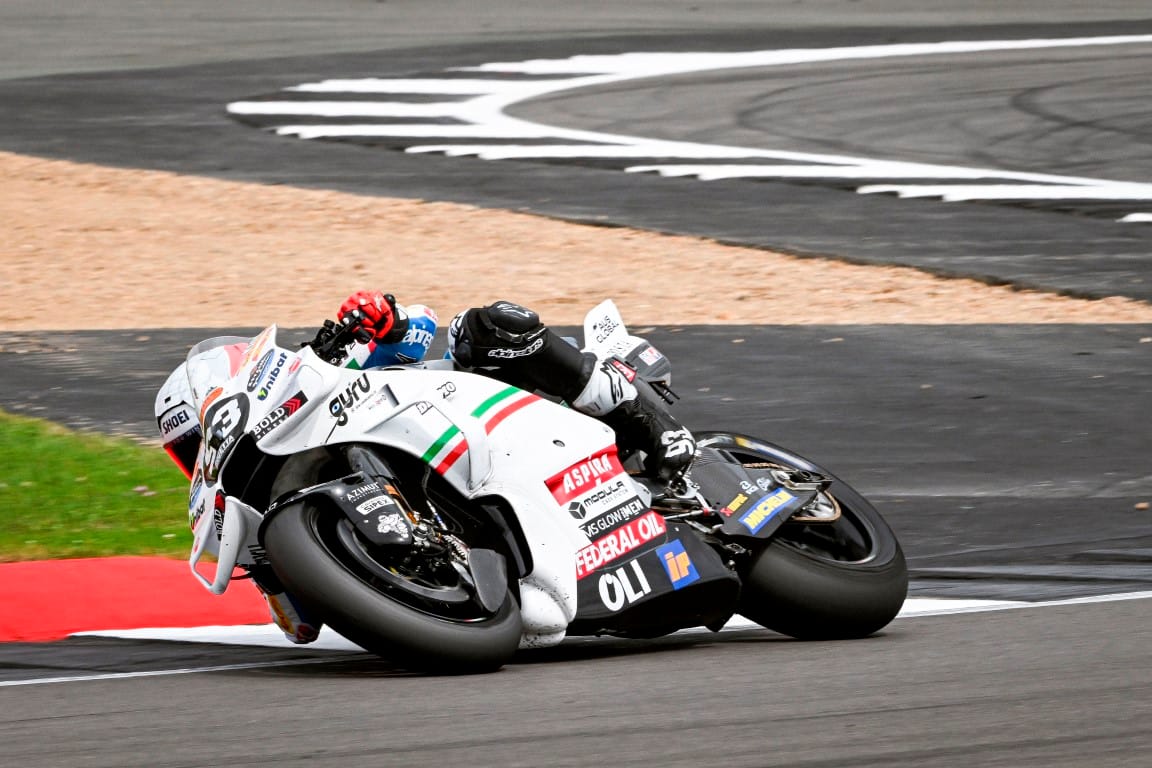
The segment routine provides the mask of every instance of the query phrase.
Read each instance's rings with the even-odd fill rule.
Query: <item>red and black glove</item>
[[[366,291],[362,290],[353,294],[343,302],[336,318],[342,323],[357,322],[360,327],[368,331],[376,341],[384,341],[393,330],[397,320],[397,314],[395,300],[391,294],[384,294],[378,291]]]

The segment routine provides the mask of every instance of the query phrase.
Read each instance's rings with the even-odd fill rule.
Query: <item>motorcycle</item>
[[[800,639],[840,639],[870,636],[893,620],[907,595],[907,569],[899,542],[868,500],[822,467],[778,445],[740,433],[697,432],[697,452],[687,472],[666,483],[643,474],[642,454],[620,455],[611,428],[556,401],[473,373],[454,370],[450,359],[367,370],[337,366],[358,328],[327,322],[314,341],[295,350],[279,345],[275,324],[253,338],[220,337],[200,342],[187,354],[188,381],[204,435],[189,494],[192,575],[213,593],[222,594],[234,578],[270,573],[313,614],[351,641],[407,669],[465,674],[498,669],[520,649],[554,645],[575,634],[649,639],[699,625],[717,631],[736,614],[778,632]],[[583,347],[665,402],[673,403],[670,362],[651,342],[630,333],[610,299],[586,314]]]

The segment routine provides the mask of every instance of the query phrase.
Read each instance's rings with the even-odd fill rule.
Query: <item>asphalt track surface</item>
[[[758,631],[681,635],[652,643],[582,640],[522,657],[500,674],[469,680],[412,678],[362,655],[90,639],[0,648],[0,683],[134,672],[156,675],[0,688],[0,762],[21,765],[212,765],[224,762],[528,765],[630,764],[1140,766],[1151,748],[1149,602],[1130,601],[898,620],[877,638],[849,643],[799,643]],[[226,12],[193,2],[174,12],[111,1],[88,11],[15,1],[0,9],[0,102],[5,108],[0,148],[48,156],[252,180],[509,207],[580,220],[643,226],[861,261],[887,261],[1088,295],[1117,294],[1147,299],[1152,280],[1148,229],[1120,225],[1097,209],[945,204],[861,195],[823,185],[699,181],[627,174],[587,165],[515,163],[401,154],[394,147],[290,140],[241,125],[222,112],[225,103],[328,77],[406,76],[491,61],[642,50],[740,50],[945,40],[1019,39],[1151,32],[1152,12],[1140,3],[953,3],[945,12],[895,0],[861,5],[828,0],[814,3],[633,3],[617,9],[535,2],[505,13],[455,3],[299,4],[234,3]],[[914,594],[1038,600],[1146,590],[1152,575],[1148,513],[1135,507],[1152,496],[1146,435],[1152,326],[768,326],[658,328],[650,336],[674,360],[688,426],[752,431],[821,461],[873,498],[897,531],[910,558]],[[1093,108],[1072,122],[1085,132],[1069,144],[1066,130],[1016,143],[987,141],[1023,128],[1021,113],[977,98],[982,133],[948,133],[947,101],[934,122],[902,124],[889,95],[903,88],[930,95],[935,64],[915,63],[900,72],[849,68],[841,86],[827,70],[773,74],[803,84],[782,122],[729,119],[750,97],[747,77],[656,84],[636,94],[581,94],[526,106],[536,119],[604,130],[627,103],[685,105],[673,118],[630,109],[627,131],[756,143],[742,131],[811,151],[845,135],[868,151],[906,145],[921,160],[963,162],[966,152],[997,152],[985,159],[1045,171],[1137,180],[1152,166],[1146,140],[1147,86],[1120,57],[1084,55],[1049,60],[1048,86],[1089,79],[1110,85],[1128,112]],[[133,434],[146,432],[152,392],[199,330],[6,336],[0,356],[0,406],[83,426]],[[1004,55],[981,61],[1009,94],[1045,88],[1025,57]],[[296,661],[288,665],[177,675],[170,671]],[[972,66],[956,60],[941,75]],[[837,108],[849,94],[855,114]],[[870,130],[850,132],[866,116]]]

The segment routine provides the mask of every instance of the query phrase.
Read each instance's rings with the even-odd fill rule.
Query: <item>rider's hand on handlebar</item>
[[[350,296],[341,306],[337,318],[344,326],[354,322],[367,333],[367,339],[358,335],[358,340],[365,341],[372,339],[382,340],[389,334],[396,322],[396,306],[394,297],[390,294],[384,294],[378,291],[358,291]]]
[[[340,322],[345,328],[352,327],[352,334],[354,339],[361,343],[366,344],[373,340],[374,336],[373,331],[365,325],[365,314],[360,309],[354,309],[348,312],[342,312],[339,317]]]

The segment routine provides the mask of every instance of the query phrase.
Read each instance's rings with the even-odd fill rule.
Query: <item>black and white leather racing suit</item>
[[[497,301],[490,305],[467,310],[454,317],[449,328],[449,353],[457,366],[493,377],[529,391],[536,390],[562,399],[576,410],[601,420],[616,431],[618,445],[622,452],[644,451],[644,471],[665,481],[682,473],[692,460],[696,447],[692,434],[669,414],[658,397],[642,382],[639,388],[613,366],[602,363],[591,353],[581,351],[542,324],[536,312],[509,301]]]

